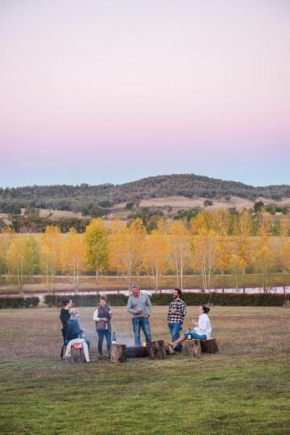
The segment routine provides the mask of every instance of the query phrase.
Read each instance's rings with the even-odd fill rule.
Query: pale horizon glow
[[[0,136],[1,158],[0,187],[13,187],[26,185],[123,183],[154,175],[192,173],[255,185],[290,184],[290,25],[290,3],[283,0],[224,0],[152,1],[108,1],[74,0],[44,1],[28,0],[24,2],[0,0]]]

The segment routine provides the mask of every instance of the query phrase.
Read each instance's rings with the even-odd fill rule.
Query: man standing
[[[72,307],[72,300],[67,298],[62,301],[63,307],[62,309],[61,307],[60,316],[59,316],[61,323],[61,327],[63,339],[63,346],[62,346],[60,358],[63,359],[63,355],[65,340],[66,335],[68,326],[68,323],[70,319],[70,311]]]
[[[169,308],[167,320],[172,339],[175,342],[180,336],[179,332],[180,332],[186,313],[186,304],[182,301],[181,296],[182,298],[182,293],[180,289],[175,289],[173,292],[173,301],[170,303]],[[182,350],[182,346],[180,343],[174,350],[180,353]]]
[[[151,314],[151,302],[147,294],[141,293],[138,285],[133,285],[131,288],[132,294],[129,298],[127,306],[128,311],[133,315],[132,321],[133,329],[135,337],[135,346],[141,346],[140,335],[140,331],[142,327],[142,329],[146,338],[146,342],[149,343],[151,342],[151,336],[150,329],[149,318]]]

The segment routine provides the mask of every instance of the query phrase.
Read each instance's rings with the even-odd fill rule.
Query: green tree
[[[85,252],[86,263],[88,268],[95,271],[97,278],[102,271],[107,268],[109,263],[109,240],[108,231],[103,222],[101,218],[97,219],[93,219],[90,224],[86,228],[86,230],[84,234]]]

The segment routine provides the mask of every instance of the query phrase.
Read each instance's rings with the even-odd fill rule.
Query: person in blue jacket
[[[79,338],[84,338],[83,333],[84,332],[81,328],[79,322],[79,310],[74,308],[71,312],[71,316],[69,321],[68,323],[66,337],[65,342],[67,345],[69,341]],[[89,349],[90,349],[90,340],[85,339],[87,340],[85,340],[87,344]]]

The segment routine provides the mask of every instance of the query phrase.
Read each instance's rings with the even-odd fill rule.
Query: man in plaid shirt
[[[168,318],[167,316],[168,325],[171,335],[173,341],[177,340],[181,335],[179,333],[182,327],[186,313],[186,305],[181,299],[182,293],[180,289],[175,289],[173,293],[173,301],[169,304]],[[182,345],[178,345],[174,350],[180,353],[182,350]]]

